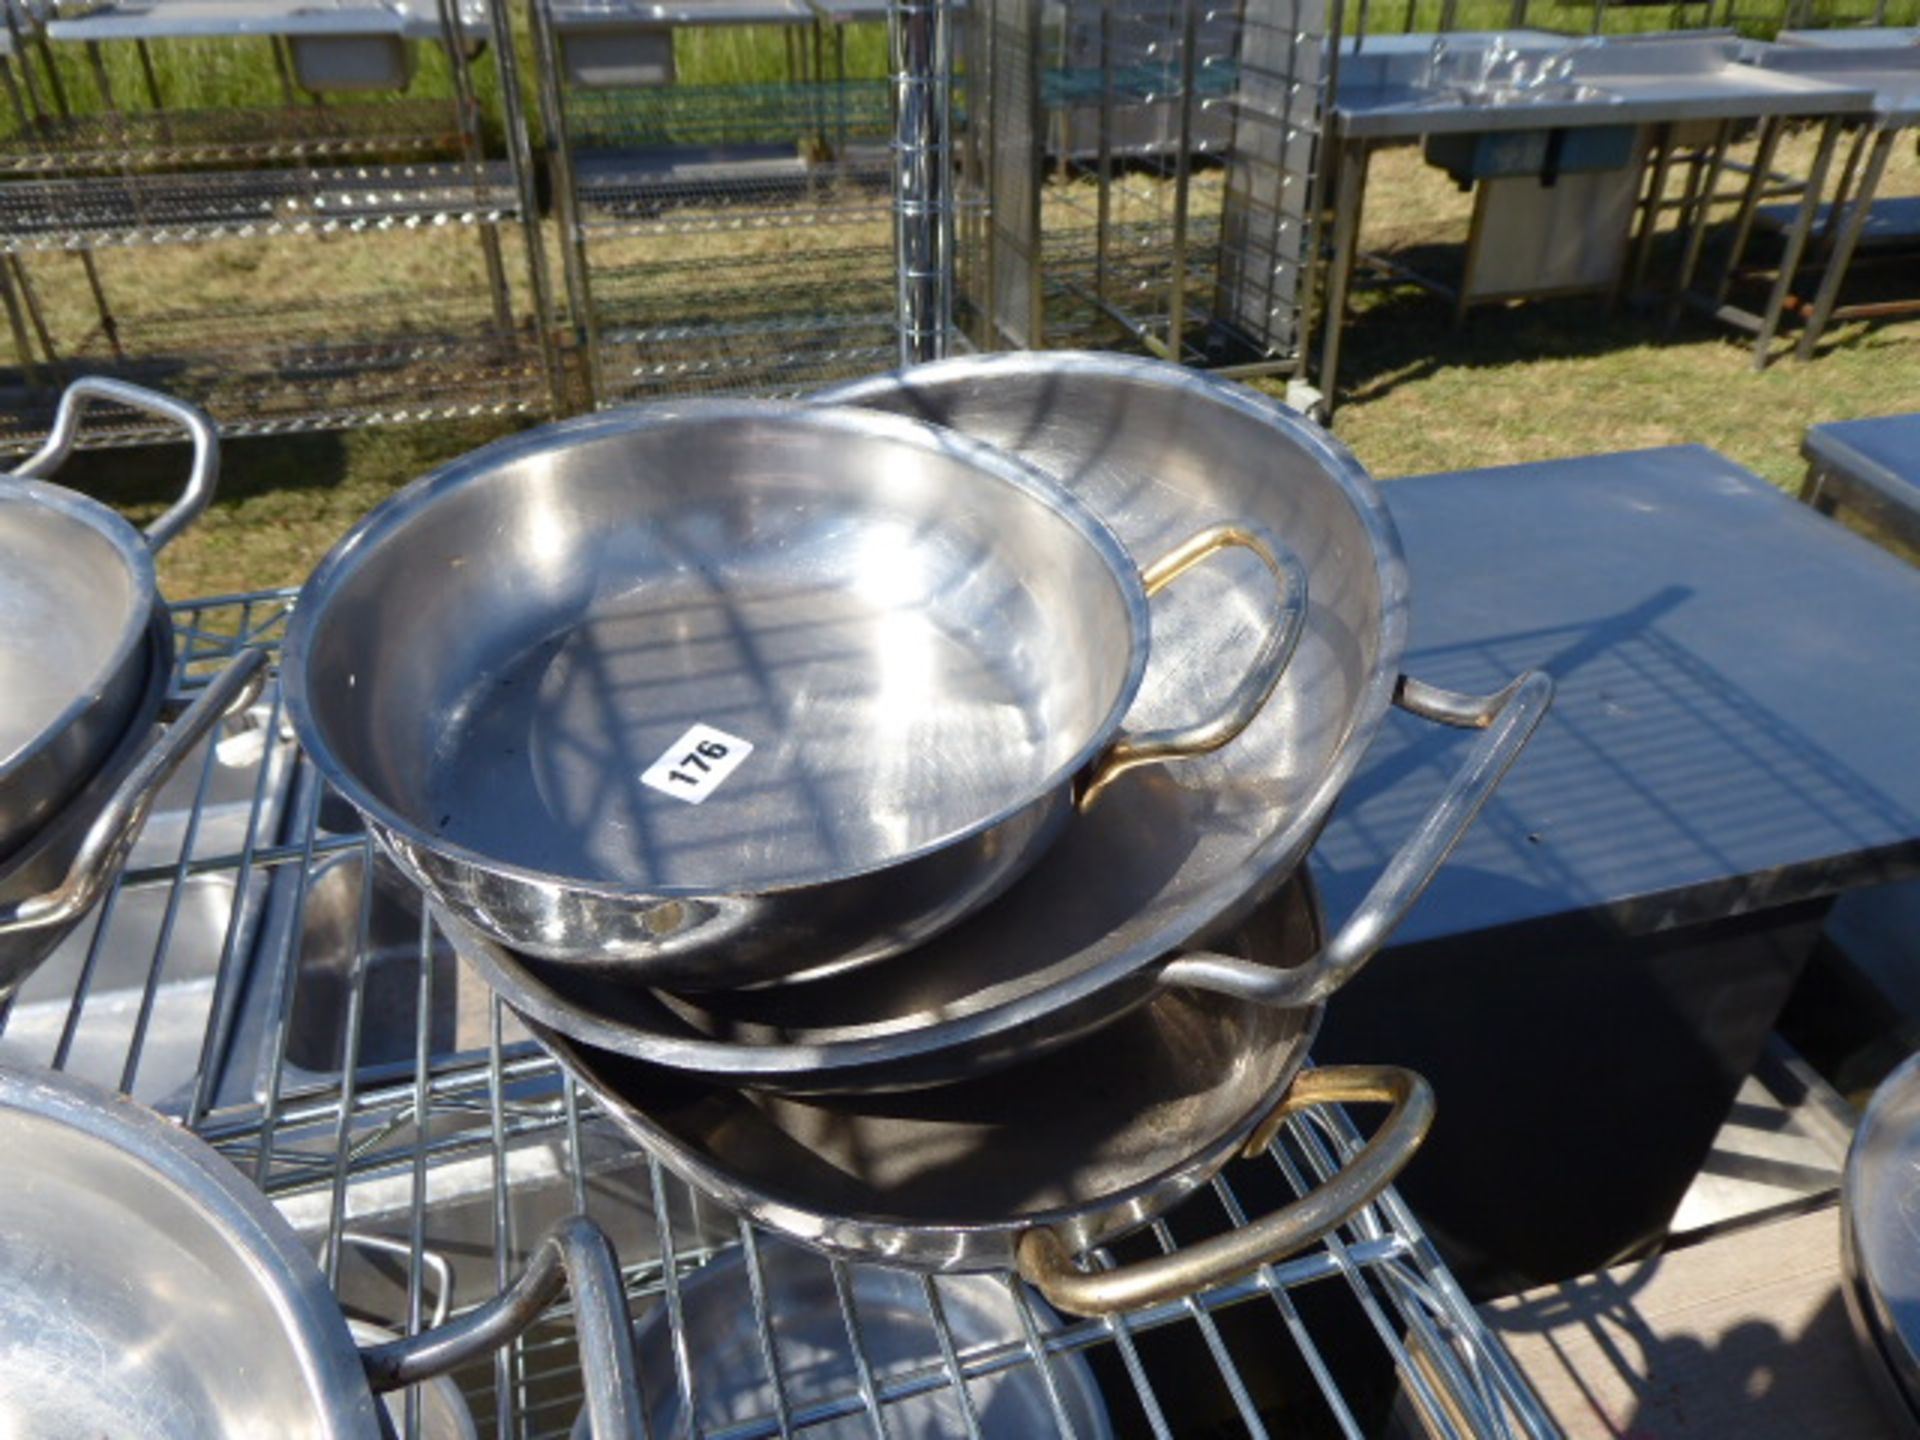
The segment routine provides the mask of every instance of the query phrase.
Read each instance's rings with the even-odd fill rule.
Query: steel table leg
[[[1638,233],[1634,242],[1628,286],[1628,301],[1634,302],[1644,290],[1645,280],[1672,162],[1671,125],[1660,125],[1656,130],[1653,147],[1654,154],[1652,175],[1641,201]]]
[[[1811,358],[1830,319],[1852,255],[1864,227],[1888,160],[1896,131],[1882,128],[1875,137],[1872,150],[1850,202],[1843,194],[1836,194],[1833,204],[1836,215],[1843,202],[1849,206],[1841,222],[1813,308],[1796,348],[1796,358],[1803,360]]]
[[[1753,368],[1764,370],[1775,334],[1816,214],[1840,128],[1838,119],[1829,119],[1826,123],[1794,222],[1788,234],[1780,268],[1763,314],[1753,350]]]
[[[1691,287],[1698,265],[1710,219],[1715,195],[1723,173],[1732,131],[1732,122],[1723,122],[1718,129],[1709,159],[1704,167],[1705,174],[1704,187],[1695,188],[1703,167],[1698,157],[1693,161],[1689,177],[1689,208],[1682,211],[1683,220],[1690,220],[1687,243],[1678,277],[1669,300],[1664,325],[1669,334],[1677,325],[1684,297]]]
[[[1370,152],[1370,142],[1343,140],[1340,146],[1338,181],[1334,202],[1336,212],[1332,256],[1324,314],[1324,333],[1318,386],[1322,392],[1325,411],[1330,418],[1337,404],[1338,370],[1347,296],[1356,256]]]
[[[1734,232],[1726,258],[1715,285],[1713,301],[1715,310],[1725,303],[1735,274],[1744,255],[1784,128],[1784,121],[1774,118],[1765,122],[1751,173],[1736,215]]]

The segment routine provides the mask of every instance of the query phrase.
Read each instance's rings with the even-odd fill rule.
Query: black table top
[[[1545,667],[1559,684],[1553,709],[1505,783],[1396,937],[1399,944],[1579,915],[1642,933],[1828,894],[1873,879],[1920,873],[1920,574],[1705,447],[1682,447],[1405,479],[1382,487],[1406,547],[1414,588],[1407,672],[1433,684],[1487,692],[1526,667]],[[1313,855],[1331,922],[1343,919],[1460,762],[1472,737],[1393,713],[1364,760]]]

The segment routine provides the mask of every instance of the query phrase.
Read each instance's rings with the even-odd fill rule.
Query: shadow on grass
[[[1681,239],[1669,231],[1658,238],[1646,273],[1651,294],[1636,303],[1611,303],[1606,293],[1474,306],[1458,324],[1452,302],[1410,283],[1379,276],[1355,294],[1342,345],[1340,387],[1344,404],[1364,403],[1450,368],[1497,368],[1541,360],[1591,358],[1651,345],[1696,343],[1717,338],[1739,348],[1751,344],[1751,336],[1685,308],[1669,327],[1667,295],[1661,289],[1677,273]],[[1920,301],[1920,249],[1863,251],[1855,256],[1840,294],[1841,306]],[[1770,363],[1785,363],[1821,281],[1820,252],[1816,249],[1788,302]],[[1392,251],[1388,258],[1400,266],[1457,286],[1465,249],[1457,244],[1425,244]],[[1888,327],[1916,320],[1910,313],[1834,321],[1823,336],[1817,354],[1858,349]],[[1758,313],[1765,303],[1772,272],[1762,271],[1735,284],[1729,298]],[[1730,242],[1731,224],[1710,230],[1696,284],[1714,274]],[[1769,265],[1777,257],[1763,236],[1758,238],[1750,265]]]
[[[221,471],[216,503],[229,503],[272,490],[327,488],[339,483],[348,473],[348,450],[340,434],[309,435],[223,440],[221,447]],[[171,504],[180,492],[188,464],[185,446],[169,443],[78,452],[69,459],[53,479],[118,508],[135,514]]]
[[[220,476],[215,506],[230,509],[271,497],[335,491],[345,486],[372,492],[396,488],[442,463],[522,426],[516,421],[491,419],[402,425],[385,429],[226,439],[222,442]],[[158,444],[77,452],[53,478],[142,520],[158,512],[177,499],[186,475],[187,451],[182,444]]]
[[[1469,309],[1464,320],[1456,324],[1454,303],[1407,283],[1362,293],[1347,323],[1342,343],[1339,383],[1344,404],[1364,403],[1450,368],[1498,368],[1547,359],[1591,358],[1658,342],[1663,334],[1661,313],[1610,305],[1606,294],[1480,305]],[[1393,258],[1426,273],[1444,273],[1430,258],[1408,250]],[[1697,322],[1683,317],[1674,338],[1696,339],[1712,331]]]

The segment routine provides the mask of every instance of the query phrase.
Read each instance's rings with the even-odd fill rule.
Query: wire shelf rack
[[[861,156],[830,164],[808,163],[791,151],[735,157],[715,162],[688,158],[671,151],[582,164],[576,187],[583,231],[611,235],[651,235],[796,228],[886,221],[891,218],[890,173],[885,156]]]
[[[90,921],[35,974],[0,1017],[0,1057],[77,1071],[158,1106],[211,1142],[272,1198],[319,1260],[349,1313],[395,1329],[414,1329],[442,1286],[458,1312],[507,1280],[549,1218],[581,1208],[607,1227],[622,1255],[634,1312],[668,1340],[644,1406],[660,1405],[666,1386],[688,1404],[718,1382],[720,1356],[688,1346],[682,1304],[705,1264],[738,1253],[756,1279],[749,1326],[778,1371],[766,1411],[737,1410],[717,1436],[775,1436],[833,1417],[863,1417],[877,1435],[916,1396],[944,1396],[976,1427],[993,1376],[1027,1375],[1067,1434],[1061,1378],[1085,1368],[1114,1434],[1369,1434],[1387,1405],[1409,1406],[1434,1436],[1547,1436],[1551,1428],[1506,1354],[1482,1326],[1406,1207],[1391,1190],[1313,1250],[1202,1296],[1105,1321],[1066,1321],[1008,1278],[927,1280],[928,1353],[905,1363],[878,1363],[850,1271],[834,1267],[851,1379],[799,1393],[775,1336],[790,1317],[766,1301],[767,1238],[721,1213],[623,1141],[459,963],[297,753],[275,685],[172,780],[122,876]],[[1345,1115],[1328,1109],[1298,1119],[1265,1158],[1246,1161],[1119,1251],[1174,1249],[1332,1174],[1360,1143]],[[526,1438],[567,1434],[580,1404],[571,1316],[563,1305],[513,1345],[457,1377],[483,1433]],[[179,690],[192,689],[240,646],[279,644],[294,592],[276,591],[175,605]],[[996,1336],[958,1341],[950,1321],[961,1283],[997,1286],[1018,1322]]]
[[[452,290],[409,293],[402,319],[389,295],[343,296],[325,309],[295,304],[222,310],[212,322],[205,310],[175,310],[121,319],[118,336],[127,351],[118,358],[97,329],[63,359],[52,379],[61,383],[79,373],[109,374],[164,390],[205,408],[226,437],[255,436],[496,415],[539,414],[546,407],[546,379],[537,337],[526,320],[503,325],[487,312],[485,296]],[[51,421],[60,383],[28,387],[18,379],[0,390],[0,451],[17,454],[32,448]],[[84,437],[90,447],[139,444],[172,438],[168,429],[139,414],[102,407]]]
[[[461,132],[458,111],[450,101],[404,99],[369,103],[192,110],[115,111],[97,114],[41,117],[0,141],[0,174],[71,176],[169,167],[294,161],[403,158],[458,149]]]
[[[446,162],[414,164],[203,172],[19,181],[0,186],[0,250],[13,253],[204,241],[212,239],[500,222],[518,216],[516,185],[506,162]]]
[[[767,84],[717,85],[675,85],[651,89],[581,90],[569,102],[567,120],[572,143],[583,149],[684,145],[701,146],[765,143],[820,137],[840,144],[851,138],[886,139],[892,128],[889,86],[885,79],[845,79]]]

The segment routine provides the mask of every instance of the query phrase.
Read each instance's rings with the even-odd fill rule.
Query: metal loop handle
[[[437,1327],[445,1323],[450,1314],[453,1301],[454,1280],[451,1261],[441,1252],[423,1246],[420,1251],[420,1261],[435,1281],[434,1302],[427,1321],[430,1326]],[[411,1264],[414,1251],[411,1243],[368,1232],[342,1230],[338,1238],[341,1243],[399,1258]]]
[[[505,1291],[444,1326],[363,1349],[360,1354],[372,1389],[378,1394],[431,1379],[490,1353],[525,1331],[566,1287],[572,1291],[592,1435],[602,1440],[621,1440],[641,1433],[641,1414],[631,1322],[618,1259],[604,1230],[582,1214],[560,1220],[540,1241],[521,1274]]]
[[[62,465],[75,447],[81,415],[89,401],[102,400],[172,421],[185,429],[194,447],[188,478],[179,499],[143,531],[150,550],[157,554],[205,510],[215,494],[219,472],[218,434],[210,418],[201,410],[164,394],[109,377],[89,376],[73,381],[61,396],[52,430],[40,450],[12,472],[20,478],[45,479]]]
[[[1145,591],[1150,598],[1209,557],[1231,548],[1244,548],[1260,556],[1281,584],[1281,608],[1256,658],[1219,715],[1184,726],[1116,737],[1082,772],[1075,799],[1080,809],[1088,809],[1111,782],[1135,767],[1208,753],[1229,743],[1257,717],[1280,680],[1303,633],[1307,610],[1307,572],[1301,561],[1264,527],[1252,522],[1218,524],[1196,534],[1140,573]]]
[[[1554,684],[1544,672],[1527,671],[1494,696],[1479,697],[1456,694],[1401,676],[1394,702],[1415,715],[1451,725],[1486,729],[1429,813],[1388,864],[1335,937],[1316,956],[1299,966],[1277,969],[1233,957],[1201,952],[1180,956],[1163,967],[1158,978],[1163,985],[1199,988],[1277,1006],[1298,1006],[1324,1001],[1363,967],[1405,917],[1525,747],[1550,705]]]
[[[222,717],[253,702],[265,677],[266,651],[251,647],[236,656],[162,735],[120,783],[87,830],[61,882],[51,890],[0,909],[0,936],[64,923],[87,912],[118,873],[150,812],[161,788],[188,755]]]
[[[1241,1277],[1310,1245],[1340,1225],[1387,1187],[1423,1143],[1436,1110],[1430,1085],[1415,1072],[1391,1066],[1334,1066],[1302,1072],[1271,1113],[1257,1126],[1241,1152],[1250,1158],[1265,1151],[1286,1119],[1301,1110],[1321,1105],[1385,1103],[1393,1109],[1366,1145],[1329,1180],[1276,1211],[1241,1228],[1154,1258],[1105,1271],[1085,1271],[1076,1266],[1065,1242],[1052,1228],[1030,1230],[1021,1236],[1017,1248],[1018,1273],[1058,1309],[1078,1315],[1101,1316],[1182,1298]]]

